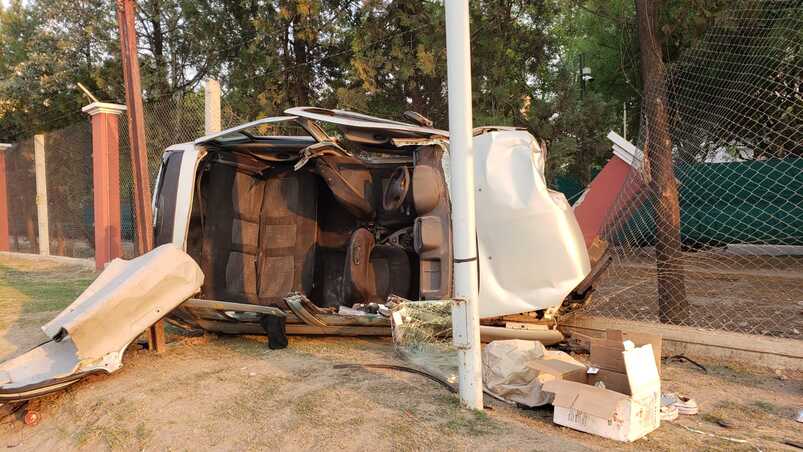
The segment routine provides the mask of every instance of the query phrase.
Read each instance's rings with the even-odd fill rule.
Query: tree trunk
[[[308,42],[301,36],[301,32],[304,27],[302,22],[308,18],[302,17],[300,13],[296,13],[292,21],[293,31],[293,39],[292,43],[294,59],[294,85],[290,92],[294,95],[292,101],[294,105],[309,105],[309,94],[311,75],[311,69],[307,60],[308,56]]]
[[[669,123],[665,93],[665,68],[662,58],[662,47],[656,35],[656,12],[661,0],[635,0],[638,17],[643,93],[644,140],[643,147],[646,168],[650,177],[650,186],[655,196],[657,290],[660,322],[683,325],[689,317],[689,305],[686,295],[684,269],[682,259],[680,233],[680,212],[677,185],[673,170],[672,151],[672,140],[668,129]]]
[[[161,18],[162,13],[161,8],[161,0],[156,0],[151,2],[152,7],[151,14],[151,26],[153,35],[152,48],[156,70],[157,80],[156,85],[158,90],[157,95],[165,95],[170,92],[170,85],[164,46],[165,35],[162,29]]]

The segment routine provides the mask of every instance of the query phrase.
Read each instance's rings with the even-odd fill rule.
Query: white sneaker
[[[660,421],[673,421],[677,419],[679,415],[678,410],[674,405],[669,405],[660,407]]]
[[[679,414],[688,415],[696,415],[699,411],[699,406],[695,400],[687,397],[678,395],[674,393],[666,393],[661,395],[661,402],[662,406],[671,406],[676,408]]]

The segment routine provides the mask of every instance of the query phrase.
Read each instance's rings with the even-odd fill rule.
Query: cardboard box
[[[595,385],[599,382],[603,383],[605,388],[617,392],[625,394],[630,394],[630,388],[626,373],[615,372],[603,369],[599,369],[593,373],[588,373],[586,383],[589,385]]]
[[[563,352],[547,350],[542,359],[532,361],[530,365],[544,375],[540,380],[547,381],[551,379],[560,379],[582,383],[586,383],[587,379],[587,367],[581,363],[578,362]]]
[[[554,394],[554,410],[553,421],[558,424],[611,439],[627,442],[633,441],[656,429],[660,424],[660,381],[651,344],[646,345],[621,352],[624,364],[629,391],[624,393],[566,380],[557,380],[546,382],[543,386],[543,391]],[[598,373],[593,377],[608,384],[615,385],[614,379],[606,380],[606,376],[610,377],[616,373],[604,372]]]
[[[622,353],[624,350],[623,342],[628,339],[638,347],[649,344],[652,346],[656,367],[660,376],[661,371],[661,357],[662,339],[660,336],[643,333],[636,333],[624,332],[617,330],[607,330],[604,338],[592,338],[590,344],[590,361],[594,367],[624,374],[626,371]]]

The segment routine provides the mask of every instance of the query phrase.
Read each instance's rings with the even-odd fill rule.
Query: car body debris
[[[32,399],[66,387],[91,374],[116,372],[122,365],[123,355],[129,344],[146,329],[199,290],[203,280],[201,269],[191,257],[172,244],[166,244],[132,260],[115,259],[81,295],[61,313],[41,328],[50,339],[39,346],[0,365],[0,401],[16,401]]]

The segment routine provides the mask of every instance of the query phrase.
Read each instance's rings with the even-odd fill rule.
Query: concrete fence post
[[[218,80],[205,80],[204,96],[205,108],[205,135],[207,135],[221,131],[221,96],[220,85]]]
[[[39,254],[44,255],[50,255],[49,225],[46,168],[45,139],[45,134],[38,134],[34,136],[34,149],[35,171],[36,193],[37,218],[38,222],[38,234]]]
[[[0,251],[10,251],[9,234],[9,217],[7,191],[7,178],[5,158],[5,152],[13,145],[5,143],[0,143]]]
[[[94,231],[95,247],[95,262],[97,270],[103,269],[106,263],[122,255],[121,238],[121,219],[119,169],[119,139],[118,116],[126,110],[125,105],[95,102],[82,108],[83,112],[91,115],[92,135],[93,180]]]

